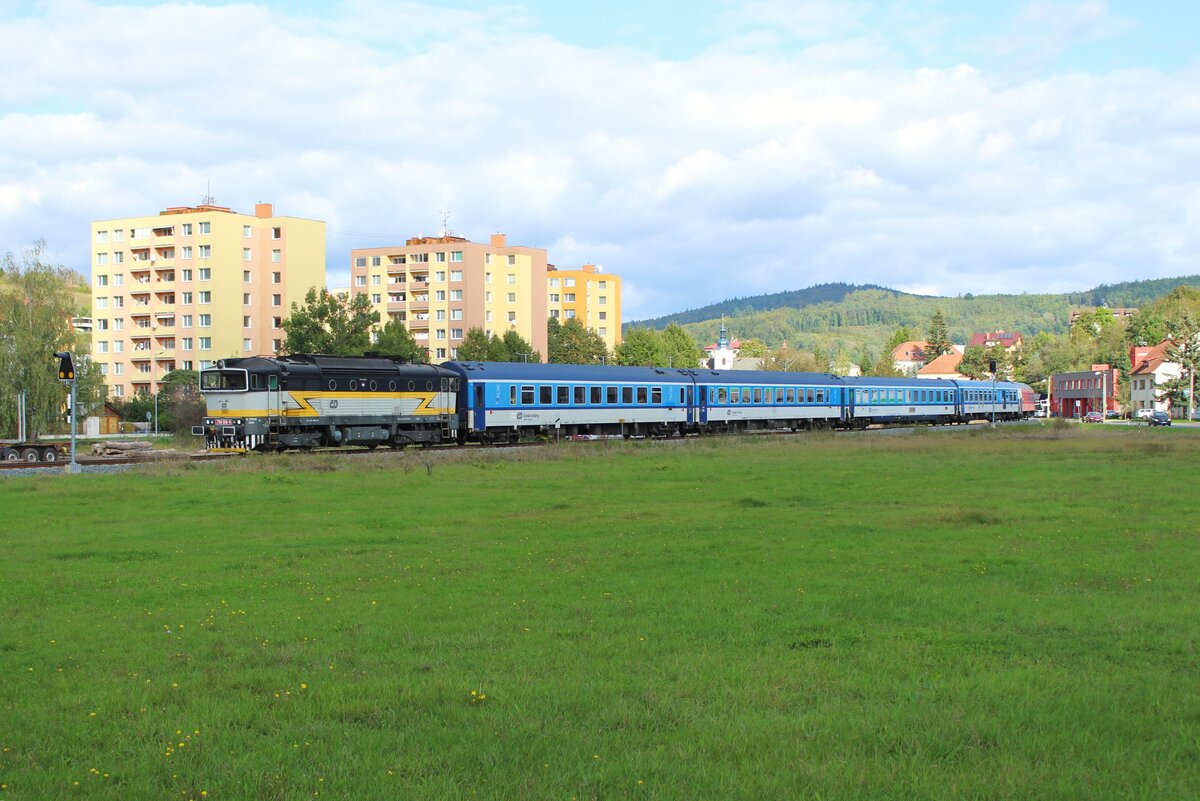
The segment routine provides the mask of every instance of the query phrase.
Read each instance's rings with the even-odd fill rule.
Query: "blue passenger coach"
[[[700,423],[708,430],[755,430],[773,428],[805,428],[831,426],[839,423],[843,416],[844,383],[840,378],[824,373],[757,371],[723,371],[699,370],[695,372],[698,391],[697,396],[705,407],[699,410]]]
[[[463,393],[460,397],[460,425],[469,437],[485,442],[514,441],[528,434],[591,435],[610,434],[663,436],[693,431],[698,423],[693,371],[662,368],[480,362],[446,362],[442,366],[462,376]]]

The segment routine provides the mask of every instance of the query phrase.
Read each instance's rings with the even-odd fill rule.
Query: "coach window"
[[[633,402],[633,387],[626,386],[621,388],[621,404],[631,405]]]
[[[557,403],[560,405],[568,405],[570,402],[570,398],[571,388],[568,386],[559,386],[557,389]]]
[[[648,389],[645,387],[636,387],[636,402],[641,405],[645,405],[648,401]]]
[[[534,405],[535,401],[535,390],[533,386],[529,385],[521,385],[521,405]]]
[[[727,389],[723,387],[717,389],[717,402],[723,405],[727,403]]]
[[[594,405],[600,405],[603,401],[603,387],[594,386],[590,388],[590,402]]]
[[[761,388],[753,388],[753,402],[757,404],[762,402],[762,392]]]
[[[605,388],[606,405],[616,405],[618,401],[618,388],[610,386]]]
[[[578,386],[574,388],[574,402],[578,405],[585,405],[587,402],[587,387]]]
[[[653,387],[651,390],[651,403],[658,405],[662,404],[663,400],[663,387]]]
[[[510,405],[514,406],[517,405],[517,386],[513,385],[510,385],[509,390],[510,390],[509,395],[510,395],[509,400]]]
[[[539,386],[539,401],[541,405],[550,405],[553,401],[553,386]]]
[[[819,388],[816,392],[816,403],[825,403],[825,391]]]

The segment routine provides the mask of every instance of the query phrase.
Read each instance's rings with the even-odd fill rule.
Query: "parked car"
[[[1110,410],[1105,412],[1105,419],[1122,419],[1123,416],[1121,412],[1116,410]]]
[[[1166,412],[1160,411],[1154,411],[1147,421],[1150,426],[1171,426],[1172,422],[1170,417]]]
[[[1155,410],[1151,408],[1143,408],[1137,410],[1136,414],[1136,418],[1140,420],[1147,420],[1154,414]]]
[[[1098,411],[1090,411],[1084,415],[1083,422],[1088,423],[1104,423],[1104,414]]]

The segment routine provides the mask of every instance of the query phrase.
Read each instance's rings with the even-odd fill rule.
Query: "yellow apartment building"
[[[526,339],[544,360],[547,350],[547,255],[544,249],[508,245],[506,235],[497,233],[485,244],[453,236],[409,238],[403,246],[353,249],[351,253],[351,292],[368,296],[374,308],[380,312],[381,326],[390,319],[404,321],[419,345],[428,349],[431,361],[438,362],[457,358],[457,349],[470,328],[477,327],[498,337],[512,329]]]
[[[563,320],[577,317],[584,326],[596,332],[601,338],[610,352],[621,342],[621,280],[618,276],[605,272],[595,265],[585,264],[581,268],[565,270],[550,266],[547,282],[549,316]]]
[[[284,335],[281,325],[293,302],[302,304],[308,289],[325,285],[325,222],[276,215],[271,203],[258,203],[252,216],[214,205],[169,208],[153,216],[96,221],[91,224],[92,264],[92,354],[113,397],[159,392],[162,378],[174,368],[202,370],[221,358],[272,354],[280,349]]]

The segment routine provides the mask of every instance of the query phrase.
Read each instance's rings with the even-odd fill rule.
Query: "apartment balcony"
[[[154,279],[155,283],[173,283],[175,280],[175,268],[172,266],[161,266],[154,267]]]
[[[130,273],[131,281],[136,284],[147,284],[151,283],[150,267],[146,266],[130,267]]]
[[[415,315],[410,315],[410,318],[406,322],[407,327],[412,331],[421,330],[428,331],[429,327],[429,320],[427,315],[422,320]]]
[[[160,239],[174,236],[174,226],[160,226],[152,229],[152,233],[156,239]]]
[[[398,264],[389,263],[386,267],[387,274],[392,275],[396,275],[398,274],[403,275],[407,273],[407,265],[402,263]]]
[[[389,300],[386,306],[387,311],[389,314],[406,311],[408,307],[406,301],[393,301]]]
[[[409,301],[408,306],[409,310],[416,312],[428,311],[429,307],[429,302],[428,298],[423,299],[413,298]]]

